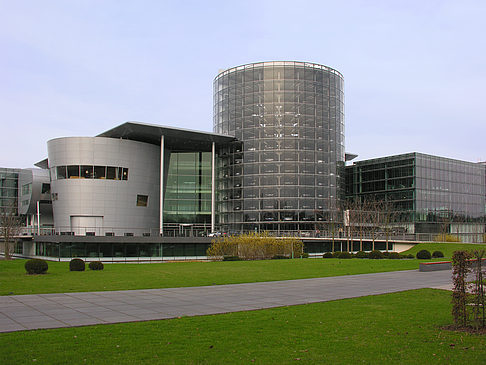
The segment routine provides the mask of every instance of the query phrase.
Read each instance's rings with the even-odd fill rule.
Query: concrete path
[[[321,278],[199,287],[95,292],[0,296],[0,332],[53,328],[164,319],[187,316],[214,314],[319,302],[423,288],[435,288],[448,289],[451,285],[451,271],[421,272],[417,270]]]

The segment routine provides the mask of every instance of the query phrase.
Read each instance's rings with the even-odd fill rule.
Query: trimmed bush
[[[418,252],[417,251],[416,258],[419,259],[431,259],[431,253],[427,250],[422,250]]]
[[[223,256],[223,261],[239,261],[241,260],[239,256],[231,256],[227,255],[229,256]]]
[[[341,259],[350,259],[354,256],[351,253],[347,252],[343,251],[345,252],[337,252],[335,253],[335,257]]]
[[[309,258],[309,253],[306,253],[304,252],[300,254],[300,257],[303,258]]]
[[[363,251],[358,251],[355,255],[356,258],[361,258],[359,259],[368,258],[368,253],[367,253]]]
[[[92,261],[94,262],[90,262],[89,265],[88,264],[90,270],[103,270],[104,268],[104,266],[102,262],[98,261]]]
[[[332,253],[331,252],[327,252],[323,254],[323,258],[332,258],[334,257]]]
[[[70,261],[69,266],[70,271],[85,271],[85,263],[82,259],[76,258],[75,258]]]
[[[377,250],[374,250],[370,252],[368,256],[371,259],[383,259],[384,257],[383,253],[381,251]]]
[[[432,257],[435,258],[443,258],[444,256],[443,252],[439,251],[435,251],[432,253]]]
[[[390,259],[400,259],[401,257],[399,253],[395,252],[389,252],[389,254],[387,258]]]
[[[28,274],[44,274],[46,273],[48,269],[48,265],[46,261],[41,259],[31,259],[27,261],[26,262],[24,266]]]
[[[388,258],[390,254],[390,252],[388,251],[384,251],[386,252],[382,252],[383,258]]]

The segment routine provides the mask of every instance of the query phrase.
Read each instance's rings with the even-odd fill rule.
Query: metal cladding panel
[[[159,216],[160,164],[160,147],[135,141],[100,137],[71,137],[51,140],[48,144],[49,165],[51,170],[54,219],[56,231],[61,232],[72,232],[71,217],[87,217],[86,222],[92,221],[88,217],[102,217],[102,227],[85,227],[85,232],[76,231],[76,235],[94,231],[98,235],[103,235],[110,231],[118,235],[129,233],[140,235],[158,227]],[[126,169],[128,176],[127,180],[119,179],[74,177],[63,178],[57,174],[57,168],[62,169],[66,166],[111,167]],[[137,206],[137,195],[143,195],[149,197],[146,206]]]

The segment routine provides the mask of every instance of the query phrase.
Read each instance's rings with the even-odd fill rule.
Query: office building
[[[360,161],[346,167],[346,195],[349,201],[353,199],[383,201],[388,202],[388,208],[395,211],[394,219],[408,234],[414,234],[417,239],[429,240],[440,234],[449,234],[457,236],[464,242],[482,242],[485,231],[486,193],[486,164],[476,163],[418,153],[405,154]]]

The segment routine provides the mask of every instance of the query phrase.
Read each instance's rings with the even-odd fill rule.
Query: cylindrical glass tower
[[[239,141],[220,151],[221,163],[218,176],[219,200],[218,212],[221,229],[228,231],[276,231],[280,233],[317,230],[323,223],[339,220],[344,188],[344,104],[343,77],[338,71],[323,65],[300,62],[264,62],[244,65],[228,69],[219,73],[214,81],[214,132],[232,135]]]

